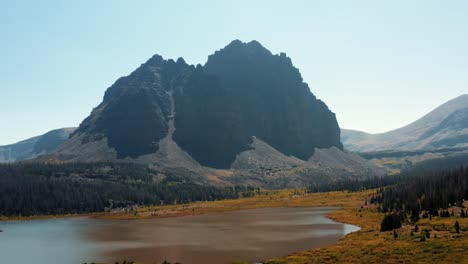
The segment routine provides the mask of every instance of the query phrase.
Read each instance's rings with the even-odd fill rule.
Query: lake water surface
[[[356,226],[334,222],[324,216],[337,208],[266,208],[193,216],[124,221],[101,220],[85,217],[27,221],[0,222],[0,256],[2,263],[26,263],[47,264],[80,263],[96,261],[114,263],[118,261],[129,260],[147,263],[161,262],[165,260],[185,264],[199,263],[208,264],[220,264],[241,261],[255,262],[270,258],[284,256],[291,253],[332,244],[348,233],[358,230]]]

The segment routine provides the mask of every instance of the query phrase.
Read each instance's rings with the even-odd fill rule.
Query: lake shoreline
[[[71,217],[90,217],[98,219],[117,220],[131,220],[188,216],[235,211],[247,209],[282,207],[334,207],[339,208],[326,214],[326,218],[345,224],[349,224],[360,227],[358,231],[350,233],[340,239],[335,243],[324,247],[297,252],[281,257],[263,261],[268,264],[339,263],[358,263],[377,262],[384,257],[391,263],[425,262],[446,263],[462,263],[461,260],[466,259],[468,232],[468,218],[451,217],[447,218],[434,217],[432,220],[422,219],[417,222],[421,229],[427,229],[442,228],[442,231],[433,230],[435,237],[431,237],[428,242],[419,242],[420,233],[411,234],[412,226],[406,224],[397,230],[398,238],[394,240],[392,232],[380,232],[380,226],[384,213],[378,211],[377,206],[366,202],[375,194],[375,190],[356,192],[349,192],[345,191],[320,193],[308,193],[303,190],[280,190],[276,191],[259,191],[255,197],[206,202],[196,202],[188,204],[140,207],[131,212],[97,213],[89,214],[50,216],[41,216],[1,219],[10,221],[44,219]],[[453,223],[457,220],[460,224],[461,235],[453,232]],[[407,252],[404,254],[395,254],[395,252]],[[374,252],[369,255],[365,252]],[[434,251],[438,255],[433,255]],[[392,256],[391,260],[387,256]]]
[[[212,202],[207,204],[203,202],[196,204],[196,214],[191,214],[194,204],[161,207],[157,209],[165,209],[159,215],[151,217],[147,215],[134,215],[133,219],[125,221],[120,214],[118,218],[107,215],[69,215],[62,217],[46,216],[30,222],[32,226],[46,226],[50,227],[68,225],[73,229],[82,230],[89,241],[93,241],[90,245],[117,245],[112,241],[127,241],[141,244],[131,244],[103,252],[102,258],[98,257],[94,258],[90,255],[90,261],[102,260],[95,263],[113,263],[117,260],[132,259],[137,259],[143,263],[152,259],[152,255],[163,256],[168,256],[168,260],[178,260],[177,256],[171,255],[173,251],[181,251],[188,255],[182,255],[183,263],[187,263],[187,256],[194,253],[199,254],[203,253],[208,263],[220,263],[224,254],[234,260],[232,256],[239,256],[253,261],[250,250],[259,246],[263,247],[260,256],[262,260],[277,256],[283,256],[298,251],[331,245],[353,230],[341,223],[329,219],[327,215],[340,209],[339,207],[322,204],[315,206],[295,206],[291,204],[278,203],[278,201],[296,201],[299,196],[290,197],[274,192],[259,198],[239,201],[232,200]],[[197,244],[203,241],[205,236],[218,239],[225,237],[225,231],[232,229],[227,241],[223,243],[205,241],[205,247],[193,247],[182,243],[180,248],[169,240],[178,238],[179,227],[170,232],[166,230],[178,222],[185,223],[179,226],[188,228],[193,225],[204,230],[196,240],[191,242]],[[24,226],[26,231],[31,229],[29,223],[13,223],[14,219],[10,219],[6,225],[19,226],[15,229],[7,229],[7,235],[5,239],[17,237],[18,227]],[[222,220],[227,230],[223,227],[220,232],[217,222],[212,219],[228,219],[228,224]],[[325,232],[331,232],[319,239],[307,232]],[[153,237],[165,237],[164,241],[174,246],[166,247]],[[316,215],[317,219],[324,219],[317,222],[307,219],[303,214]],[[264,202],[275,196],[274,206]],[[207,243],[218,249],[207,251]],[[286,238],[290,241],[285,244],[278,244]],[[222,248],[229,244],[234,243],[232,248]],[[269,225],[277,222],[281,226],[275,227]],[[35,234],[34,237],[41,238],[47,236]],[[277,212],[281,212],[282,218],[276,216]],[[256,207],[249,206],[256,200]],[[246,245],[244,241],[250,241],[251,245]],[[160,224],[165,228],[158,231]],[[26,237],[34,233],[26,232]],[[264,220],[270,223],[265,226]],[[251,233],[247,230],[258,230]],[[9,247],[16,248],[14,243]],[[226,206],[220,207],[221,202]],[[263,239],[259,240],[258,234]],[[237,235],[237,240],[232,237]],[[213,251],[217,253],[212,256]],[[244,205],[239,206],[239,202]],[[168,213],[169,208],[172,213]],[[178,218],[173,220],[168,218]]]
[[[311,204],[307,202],[303,204],[297,203],[287,203],[289,199],[299,200],[310,195],[322,197],[335,193],[308,193],[303,190],[276,190],[274,191],[260,191],[259,195],[252,197],[233,199],[210,201],[198,201],[186,204],[168,205],[144,206],[138,207],[134,210],[126,211],[124,209],[107,212],[101,212],[72,214],[50,215],[16,216],[0,216],[0,221],[24,221],[48,219],[55,219],[81,217],[91,217],[100,219],[119,220],[130,220],[188,216],[210,213],[218,213],[234,211],[246,209],[286,207],[337,207],[338,211],[343,205],[340,201],[330,200],[330,201]],[[270,200],[265,201],[265,198]]]

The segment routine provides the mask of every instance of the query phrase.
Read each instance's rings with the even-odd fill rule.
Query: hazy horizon
[[[160,3],[156,1],[145,1],[140,3],[105,1],[81,1],[77,3],[17,1],[5,3],[0,13],[0,31],[6,41],[0,42],[2,95],[0,101],[4,111],[4,129],[0,131],[0,146],[39,135],[55,128],[77,126],[102,99],[105,90],[119,78],[129,74],[153,55],[160,54],[166,59],[182,57],[190,64],[204,64],[209,55],[225,46],[235,38],[245,42],[257,40],[274,54],[284,52],[291,58],[316,97],[324,101],[337,116],[340,127],[373,133],[389,131],[409,124],[440,105],[468,91],[468,33],[466,12],[468,3],[463,1],[411,1],[387,1],[383,2],[363,1],[349,3],[345,1],[295,1],[296,5],[285,6],[267,1],[224,3],[209,1],[198,3],[183,1],[176,3]]]

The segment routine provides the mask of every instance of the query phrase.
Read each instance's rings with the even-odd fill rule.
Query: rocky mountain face
[[[98,105],[66,142],[48,157],[71,161],[91,161],[123,159],[147,163],[161,170],[163,174],[184,174],[219,182],[231,182],[253,168],[240,166],[239,160],[247,153],[255,153],[259,141],[263,146],[262,151],[268,149],[278,154],[273,156],[283,161],[281,170],[289,170],[292,160],[298,161],[297,166],[305,166],[318,148],[333,148],[340,152],[343,147],[340,141],[340,130],[334,113],[312,94],[296,68],[285,54],[274,55],[256,41],[246,43],[236,40],[224,48],[210,55],[206,64],[194,66],[186,64],[181,58],[176,61],[164,59],[157,54],[128,76],[119,79],[107,90],[102,103]],[[266,169],[277,166],[270,161],[255,168],[262,170],[252,177],[256,177],[256,185],[271,186],[268,182],[261,179],[265,174]],[[279,173],[285,177],[292,173]],[[304,179],[306,173],[298,178]]]
[[[0,146],[0,162],[12,162],[25,160],[32,159],[40,155],[46,154],[51,152],[57,148],[61,144],[67,140],[69,136],[76,128],[62,128],[60,129],[52,130],[42,135],[38,136],[18,142],[14,144]]]
[[[180,58],[176,63],[172,60],[166,61],[161,56],[155,55],[128,76],[119,79],[106,91],[102,102],[92,111],[91,115],[82,122],[77,130],[73,133],[72,137],[81,137],[81,145],[105,139],[109,147],[115,150],[117,159],[134,158],[147,154],[154,153],[158,150],[160,141],[168,134],[168,122],[171,117],[172,93],[178,85],[183,85],[188,75],[193,71],[194,67],[188,65]]]
[[[275,56],[257,42],[243,43],[239,41],[233,42],[209,57],[205,67],[196,69],[184,90],[177,94],[176,99],[175,133],[174,138],[179,145],[204,165],[226,168],[231,165],[237,154],[248,149],[254,135],[287,156],[294,156],[301,159],[308,159],[313,153],[315,148],[342,147],[339,137],[339,128],[335,116],[322,101],[316,99],[289,58],[283,53]]]
[[[364,132],[342,129],[341,138],[346,148],[352,151],[364,152],[393,150],[404,151],[427,150],[432,150],[452,148],[461,148],[468,147],[468,95],[462,95],[445,103],[418,120],[404,127],[395,130],[380,134],[369,134]]]

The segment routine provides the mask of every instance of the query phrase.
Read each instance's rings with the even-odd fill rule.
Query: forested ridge
[[[378,192],[378,195],[373,198],[372,202],[380,204],[384,212],[401,212],[410,213],[415,216],[422,212],[433,215],[439,215],[441,210],[445,210],[452,206],[462,206],[463,202],[468,199],[468,167],[459,167],[461,168],[446,171],[426,174],[411,178],[403,183],[385,187]]]
[[[348,191],[355,192],[365,190],[378,188],[394,184],[405,181],[410,178],[400,175],[390,175],[382,177],[377,176],[369,177],[365,179],[344,179],[336,181],[321,182],[317,182],[313,184],[308,187],[308,191],[313,192],[320,192],[343,191]]]
[[[430,160],[422,162],[416,166],[405,169],[400,174],[381,177],[370,177],[364,180],[357,180],[349,179],[333,182],[312,185],[307,189],[312,192],[349,191],[353,192],[371,189],[377,189],[376,194],[371,197],[370,202],[376,206],[379,211],[386,213],[381,225],[381,231],[390,230],[401,227],[402,223],[407,222],[416,223],[421,217],[430,218],[434,216],[441,217],[448,217],[452,216],[461,217],[466,217],[468,212],[463,203],[468,200],[468,166],[459,165],[459,166],[453,164],[466,164],[466,155],[462,155],[438,160]],[[447,169],[450,165],[452,169]]]
[[[458,168],[461,166],[468,167],[468,153],[456,153],[452,154],[446,156],[442,158],[438,158],[421,161],[406,168],[401,171],[400,175],[405,176],[409,176],[430,175],[434,173],[447,171]]]
[[[118,207],[125,207],[135,205],[170,204],[200,201],[238,198],[240,196],[249,196],[253,194],[255,188],[247,187],[226,187],[222,188],[197,184],[189,179],[173,176],[157,177],[158,172],[144,165],[124,162],[118,163],[101,162],[97,163],[68,163],[55,165],[36,163],[26,163],[4,164],[0,165],[0,215],[7,216],[20,216],[98,212]]]
[[[430,159],[413,164],[401,170],[399,174],[383,176],[384,177],[375,176],[364,179],[355,179],[349,178],[336,181],[321,182],[317,182],[309,186],[308,189],[311,192],[348,191],[358,191],[378,188],[398,184],[402,184],[408,181],[412,181],[413,178],[429,176],[439,174],[444,174],[449,171],[458,169],[461,167],[468,167],[468,154],[453,154],[442,158]]]

